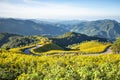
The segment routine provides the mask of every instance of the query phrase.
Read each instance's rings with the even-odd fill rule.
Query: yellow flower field
[[[56,56],[34,56],[30,55],[22,54],[11,52],[2,52],[1,50],[0,55],[0,80],[119,80],[120,78],[120,55],[116,54],[105,55],[97,56],[86,56],[74,55]]]

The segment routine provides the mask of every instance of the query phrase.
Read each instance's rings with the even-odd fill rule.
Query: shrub
[[[120,38],[119,38],[113,43],[112,47],[112,51],[115,53],[120,53]]]

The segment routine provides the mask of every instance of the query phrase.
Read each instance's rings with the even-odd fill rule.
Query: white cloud
[[[48,19],[50,18],[54,19],[55,18],[62,19],[69,18],[67,19],[72,19],[83,18],[81,19],[92,17],[90,16],[95,17],[99,16],[97,17],[110,16],[114,16],[114,15],[118,16],[119,14],[120,13],[115,14],[117,13],[111,12],[111,10],[107,10],[107,11],[103,9],[98,9],[94,8],[94,9],[89,8],[81,7],[78,6],[78,7],[68,4],[61,4],[51,3],[39,2],[31,0],[22,0],[25,2],[22,4],[15,4],[14,2],[14,4],[7,2],[2,2],[1,0],[0,5],[0,16],[3,17],[8,17],[23,18],[44,18]]]

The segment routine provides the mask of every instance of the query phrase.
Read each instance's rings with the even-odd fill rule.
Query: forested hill
[[[28,45],[33,43],[37,43],[39,40],[38,41],[37,37],[33,36],[23,36],[15,34],[7,33],[0,33],[0,47],[3,48],[7,49],[10,48],[23,46]]]
[[[8,42],[10,37],[22,37],[20,35],[7,33],[0,33],[0,47],[7,42]]]
[[[62,47],[64,47],[72,44],[79,43],[83,41],[97,40],[102,41],[108,41],[104,38],[101,38],[92,36],[88,36],[84,34],[77,33],[73,32],[68,32],[55,38],[50,38],[54,41],[53,42]]]
[[[57,27],[51,24],[39,23],[39,24],[34,22],[30,20],[25,20],[15,19],[7,18],[9,19],[0,18],[0,34],[2,32],[6,32],[11,33],[25,35],[56,35],[63,34],[63,33],[68,31],[66,30],[65,30],[59,27]]]
[[[70,31],[76,32],[84,34],[91,36],[97,36],[110,39],[114,39],[120,37],[120,23],[118,23],[118,22],[114,20],[110,20],[107,19],[103,20],[91,21],[81,22],[78,24],[73,25],[70,27],[69,28]]]
[[[36,36],[23,36],[15,34],[7,33],[0,33],[0,47],[3,48],[10,48],[24,46],[32,44],[34,44],[39,43],[42,39],[42,41],[46,39],[43,38],[47,38],[48,40],[52,40],[52,42],[62,47],[65,47],[72,44],[79,43],[83,41],[97,40],[102,41],[108,41],[104,38],[101,38],[89,36],[83,34],[72,32],[68,32],[66,33],[61,35],[53,38],[49,38],[49,39],[46,37],[38,36],[34,35]]]

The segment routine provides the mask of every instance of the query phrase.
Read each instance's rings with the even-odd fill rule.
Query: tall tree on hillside
[[[119,38],[113,43],[112,48],[113,53],[120,53],[120,38]]]

